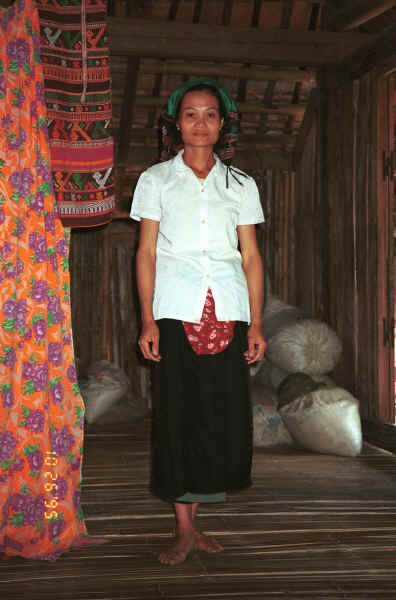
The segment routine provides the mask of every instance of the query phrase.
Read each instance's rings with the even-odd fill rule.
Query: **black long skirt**
[[[187,492],[202,494],[236,491],[251,485],[252,437],[252,425],[249,369],[243,354],[247,347],[247,324],[239,322],[235,324],[233,340],[225,350],[215,355],[197,355],[190,346],[181,321],[160,318],[157,322],[160,330],[160,353],[163,359],[154,368],[152,471],[151,486],[153,493],[164,500],[173,501]]]

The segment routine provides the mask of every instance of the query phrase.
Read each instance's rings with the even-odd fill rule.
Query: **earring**
[[[180,131],[180,126],[178,125],[176,125],[177,130]]]

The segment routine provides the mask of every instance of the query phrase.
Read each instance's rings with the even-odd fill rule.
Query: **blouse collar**
[[[181,149],[174,158],[174,163],[177,173],[185,173],[189,172],[189,173],[193,172],[191,168],[184,163],[183,158],[184,149]],[[208,176],[212,174],[212,171],[215,175],[220,174],[224,169],[224,173],[226,169],[219,157],[214,153],[215,163],[210,172]]]

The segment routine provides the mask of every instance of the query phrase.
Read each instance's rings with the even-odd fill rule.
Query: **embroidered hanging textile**
[[[113,160],[113,139],[111,133],[111,107],[109,53],[106,36],[106,0],[38,0],[40,24],[40,40],[47,110],[52,170],[55,195],[59,213],[64,225],[70,227],[88,227],[109,223],[114,205]]]
[[[12,7],[0,10],[0,339],[0,551],[12,555],[53,560],[70,548],[88,543],[80,502],[80,489],[83,434],[83,403],[77,383],[73,353],[70,308],[68,258],[70,230],[64,230],[58,217],[52,189],[43,87],[42,69],[39,60],[39,27],[37,10],[29,0],[17,0]]]

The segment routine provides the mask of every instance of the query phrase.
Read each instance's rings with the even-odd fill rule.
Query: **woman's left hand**
[[[258,361],[262,360],[267,345],[260,325],[251,324],[248,330],[247,336],[248,342],[248,350],[244,354],[246,360],[248,364],[251,364]]]

